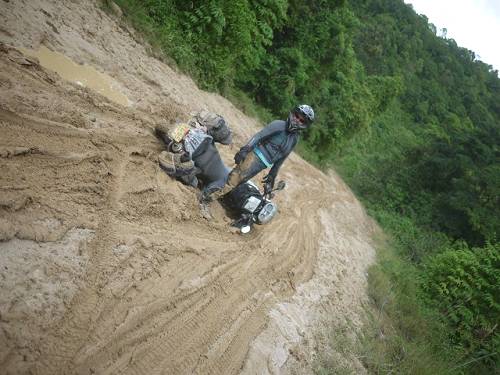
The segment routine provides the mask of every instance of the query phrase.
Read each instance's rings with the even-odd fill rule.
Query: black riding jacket
[[[285,160],[295,147],[299,139],[299,132],[291,132],[287,130],[286,122],[282,120],[273,121],[252,137],[246,146],[255,151],[257,149],[264,156],[268,163],[272,165],[269,175],[275,178],[277,175],[279,169]]]

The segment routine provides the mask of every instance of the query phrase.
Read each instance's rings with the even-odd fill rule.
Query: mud
[[[77,64],[62,54],[55,52],[42,45],[37,51],[21,48],[20,51],[27,56],[36,58],[42,67],[55,72],[61,77],[69,81],[84,87],[88,87],[116,103],[126,106],[130,104],[128,98],[117,89],[118,84],[105,74],[96,71],[93,67]]]
[[[214,221],[203,220],[197,208],[196,190],[173,181],[157,166],[157,155],[163,148],[152,132],[156,123],[188,119],[190,112],[203,108],[222,114],[234,130],[236,146],[219,148],[228,166],[236,150],[260,126],[219,95],[200,91],[189,77],[181,75],[153,57],[148,46],[120,20],[101,11],[98,2],[20,1],[0,2],[0,372],[4,374],[189,374],[288,373],[294,368],[310,371],[318,347],[314,345],[316,331],[323,329],[325,315],[360,326],[358,315],[365,297],[366,268],[373,260],[372,235],[376,229],[346,185],[332,172],[327,176],[293,154],[283,166],[279,177],[287,181],[287,188],[278,194],[279,216],[272,222],[244,236],[231,232],[225,210],[215,202],[212,206]],[[124,107],[95,88],[82,86],[43,66],[41,60],[24,53],[22,49],[53,51],[112,79],[117,90],[129,100]]]

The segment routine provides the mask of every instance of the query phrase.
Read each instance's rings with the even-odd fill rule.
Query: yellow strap
[[[184,123],[180,123],[173,129],[172,130],[169,135],[176,142],[181,142],[182,140],[191,128],[188,124]]]

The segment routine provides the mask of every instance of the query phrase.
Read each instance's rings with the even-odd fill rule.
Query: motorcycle
[[[276,188],[266,191],[262,194],[255,183],[249,181],[237,187],[223,197],[222,200],[228,207],[238,212],[240,217],[234,221],[231,225],[239,229],[242,234],[246,234],[250,232],[254,224],[262,225],[268,223],[277,214],[277,205],[270,199],[273,199],[276,191],[283,190],[286,186],[285,181],[279,181]]]
[[[163,141],[166,147],[166,151],[176,154],[184,153],[185,149],[183,143],[185,137],[191,129],[189,125],[185,123],[181,123],[169,127],[164,124],[155,128],[156,135]]]
[[[197,167],[198,158],[204,159],[205,150],[200,154],[200,146],[206,137],[204,131],[200,132],[188,124],[179,124],[168,129],[164,127],[156,128],[156,135],[165,142],[166,150],[159,155],[159,162],[166,173],[186,184],[194,187],[198,185],[197,175],[204,170]],[[242,234],[249,233],[254,224],[266,224],[277,214],[277,206],[272,200],[276,191],[283,190],[287,184],[283,181],[279,181],[276,188],[262,193],[256,184],[250,180],[241,184],[221,198],[221,203],[237,214],[239,218],[233,221],[231,225],[239,229]],[[211,164],[212,169],[215,164],[220,176],[229,173],[230,169],[225,166],[215,147],[213,158],[220,162]],[[188,154],[195,155],[195,163],[191,160],[183,160]],[[208,183],[208,181],[201,179],[202,183]]]

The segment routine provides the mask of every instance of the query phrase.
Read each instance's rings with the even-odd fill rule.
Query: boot
[[[167,151],[163,151],[159,154],[158,159],[158,161],[160,165],[167,173],[167,174],[171,175],[175,174],[176,170],[176,165],[175,154],[171,153]]]
[[[207,220],[209,220],[209,221],[213,219],[213,217],[210,211],[210,204],[212,200],[212,199],[208,193],[202,192],[199,198],[199,202],[200,212],[202,216],[203,217]]]
[[[187,161],[183,161],[183,155],[166,151],[162,151],[158,157],[158,161],[161,167],[165,170],[167,174],[177,177],[187,175],[192,173],[196,173],[195,165],[193,161],[189,159]]]

